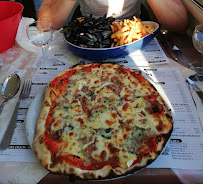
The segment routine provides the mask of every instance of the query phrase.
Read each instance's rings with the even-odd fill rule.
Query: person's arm
[[[52,23],[53,29],[55,29],[55,30],[59,28],[64,24],[77,0],[44,0],[42,4],[39,9],[37,17],[38,20],[50,20]]]
[[[187,11],[183,4],[182,4],[181,0],[147,0],[154,13],[161,25],[162,25],[166,28],[171,31],[179,32],[183,32],[187,30],[189,23],[188,25],[188,20]]]

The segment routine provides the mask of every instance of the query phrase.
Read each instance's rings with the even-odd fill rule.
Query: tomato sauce
[[[105,161],[100,161],[102,162],[97,161],[92,158],[90,158],[88,159],[92,162],[89,164],[85,164],[81,158],[74,155],[66,155],[64,156],[60,156],[59,158],[59,162],[61,163],[65,162],[72,166],[77,167],[83,170],[95,170],[102,169],[104,166],[109,165],[113,168],[115,168],[119,166],[119,164],[113,160]]]
[[[157,144],[155,139],[152,139],[146,143],[150,150],[152,151],[156,151],[157,149]]]
[[[57,77],[50,83],[50,87],[56,90],[59,94],[63,92],[66,87],[67,89],[67,85],[69,82],[68,78],[72,76],[72,75],[76,73],[76,71],[78,70],[75,69],[71,70],[67,72],[61,76]]]
[[[139,163],[139,159],[138,159],[134,160],[134,161],[131,166],[135,165],[135,164]]]
[[[149,102],[156,102],[157,100],[156,96],[152,95],[149,95],[144,98]]]
[[[99,68],[99,66],[97,65],[89,65],[91,66],[84,67],[83,70],[85,72],[92,72],[90,71],[94,68]]]
[[[145,155],[153,151],[156,151],[157,149],[157,144],[155,139],[150,139],[152,140],[149,140],[146,144],[148,148],[147,148],[142,151],[142,155]]]
[[[130,71],[130,74],[138,80],[140,84],[143,82],[144,78],[140,73],[138,73]]]
[[[56,154],[54,153],[58,153],[62,147],[62,143],[60,143],[54,140],[53,139],[48,133],[45,133],[44,136],[44,143],[46,146],[49,151],[50,149],[50,151],[52,155],[52,157]]]

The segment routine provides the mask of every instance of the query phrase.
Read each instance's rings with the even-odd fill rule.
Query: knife
[[[188,82],[192,87],[193,89],[197,94],[200,98],[203,104],[203,93],[200,88],[196,85],[194,81],[193,81],[189,78],[186,77],[186,78]]]
[[[20,102],[19,99],[16,105],[12,116],[11,117],[9,122],[11,122],[13,123],[9,123],[8,127],[7,128],[5,133],[4,134],[2,139],[0,143],[0,150],[4,150],[8,148],[10,145],[12,139],[12,135],[13,135],[16,123],[18,112]]]
[[[174,52],[172,45],[171,45],[167,39],[165,34],[163,33],[160,32],[157,36],[157,37],[166,51],[169,55],[170,57],[176,61],[178,61],[178,59],[175,53]]]

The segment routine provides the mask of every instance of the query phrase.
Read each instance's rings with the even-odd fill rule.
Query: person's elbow
[[[181,19],[175,20],[163,22],[163,24],[161,24],[169,30],[169,31],[176,32],[183,32],[187,31],[188,27],[189,27],[189,23],[187,18],[183,18]]]
[[[160,21],[161,25],[162,25],[170,31],[177,32],[183,32],[187,31],[187,30],[189,27],[189,22],[187,12],[182,13],[184,14],[178,15],[168,16],[168,17],[164,19],[160,19]]]

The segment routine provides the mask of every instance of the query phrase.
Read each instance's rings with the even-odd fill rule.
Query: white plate
[[[25,122],[25,128],[28,141],[32,149],[33,149],[33,143],[35,134],[36,126],[37,121],[41,110],[44,99],[44,96],[45,88],[39,91],[39,92],[35,97],[31,103],[29,108],[27,114]],[[169,110],[170,108],[170,102],[167,97],[166,95],[150,78],[142,72],[142,75],[156,88],[158,92],[161,96],[165,103],[165,104]],[[113,178],[101,179],[98,180],[102,181],[106,181],[110,180],[119,179],[129,176],[138,172],[139,172],[145,168],[141,168],[143,169],[138,170],[123,176]]]
[[[28,141],[31,147],[31,149],[33,144],[35,133],[36,127],[36,123],[41,110],[42,104],[43,104],[44,94],[45,88],[43,88],[35,97],[31,103],[27,113],[25,124],[25,129]]]

